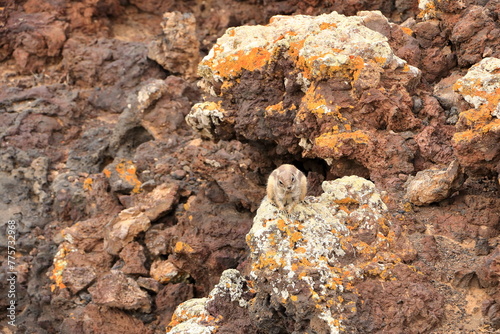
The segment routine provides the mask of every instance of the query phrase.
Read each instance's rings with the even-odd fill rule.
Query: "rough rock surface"
[[[157,62],[164,68],[170,72],[177,74],[183,74],[190,79],[196,75],[196,70],[199,59],[199,49],[200,45],[195,33],[196,27],[196,20],[193,14],[189,13],[172,12],[168,12],[163,15],[164,20],[162,23],[164,34],[150,44],[147,57]]]
[[[457,191],[464,181],[457,161],[453,161],[450,165],[445,168],[437,169],[439,168],[430,169],[418,172],[415,177],[409,177],[406,186],[406,196],[411,203],[419,206],[441,201],[449,197],[453,191]]]
[[[141,309],[141,311],[149,313],[151,309],[151,302],[148,295],[145,291],[141,290],[136,281],[120,272],[119,272],[106,275],[93,286],[89,288],[89,293],[91,294],[93,302],[98,305],[102,305],[127,310],[134,310]]]
[[[324,193],[318,198],[308,197],[304,203],[297,205],[290,218],[280,217],[277,208],[265,198],[256,214],[252,228],[247,236],[250,252],[250,274],[246,280],[237,270],[225,271],[219,283],[210,294],[208,300],[193,300],[192,305],[182,304],[174,314],[169,333],[178,333],[204,327],[208,334],[217,326],[221,331],[228,331],[232,319],[220,303],[233,303],[234,308],[246,310],[252,320],[250,332],[285,332],[348,333],[427,332],[436,326],[443,315],[443,298],[431,285],[425,276],[403,262],[399,254],[408,242],[404,234],[394,233],[386,205],[372,183],[364,179],[353,176],[323,183]],[[385,312],[387,320],[375,319],[377,312]],[[405,288],[410,294],[402,294],[400,279],[405,281]],[[380,296],[379,289],[386,289],[390,292]],[[417,328],[406,328],[406,323],[414,323]],[[180,318],[177,314],[183,314],[185,318]]]
[[[344,171],[338,171],[337,164],[347,159],[367,169],[371,178],[380,182],[390,182],[398,173],[411,173],[414,167],[409,163],[413,159],[415,149],[403,133],[415,129],[419,124],[410,107],[411,94],[420,80],[420,71],[394,54],[385,36],[367,27],[363,17],[347,17],[334,12],[316,17],[300,16],[275,16],[267,26],[252,26],[229,29],[200,63],[199,72],[203,77],[201,85],[210,96],[211,101],[195,105],[187,119],[198,130],[210,137],[226,139],[243,137],[248,140],[263,140],[276,145],[277,153],[301,154],[304,158],[323,158],[340,176]]]
[[[7,323],[8,298],[0,298],[0,333],[163,333],[177,324],[171,318],[178,304],[189,299],[211,297],[201,303],[220,333],[258,333],[257,323],[287,331],[293,326],[318,326],[324,328],[322,301],[308,316],[306,309],[313,301],[281,300],[263,281],[251,288],[252,258],[245,240],[265,191],[266,178],[281,163],[293,163],[307,175],[310,196],[323,197],[322,183],[351,174],[366,178],[385,191],[385,218],[396,238],[377,258],[389,253],[403,260],[390,269],[395,280],[382,279],[378,272],[353,282],[363,304],[341,325],[371,331],[405,323],[402,333],[416,328],[428,333],[492,333],[499,330],[498,249],[500,242],[500,197],[496,92],[500,5],[497,0],[411,0],[261,1],[215,0],[211,1],[23,0],[1,3],[0,9],[0,77],[0,210],[5,218],[0,221],[0,295],[8,296],[8,227],[15,226],[16,328]],[[419,172],[450,165],[456,159],[465,179],[437,202],[419,206],[407,201],[404,184]],[[206,55],[202,68],[213,73],[209,60],[223,61],[216,70],[223,74],[196,82],[195,64]],[[348,230],[348,236],[369,244],[380,237],[367,230]],[[136,300],[105,299],[111,288],[124,292],[130,287]],[[352,202],[332,204],[332,217],[356,207]],[[331,313],[353,298],[325,289],[326,295],[338,296]],[[313,281],[326,273],[304,265]],[[339,38],[327,41],[337,48],[326,48],[321,38],[324,34]],[[362,264],[370,258],[358,252],[353,264]],[[286,269],[261,267],[275,277]],[[438,291],[443,300],[428,299],[427,291]],[[424,313],[442,302],[441,313]],[[244,302],[257,300],[251,312]],[[301,227],[293,220],[284,230]],[[293,322],[282,317],[285,311],[293,315]],[[215,44],[217,40],[242,44]],[[393,306],[400,296],[407,298]]]
[[[500,148],[498,144],[500,140],[500,76],[498,72],[500,68],[500,59],[488,57],[471,67],[465,76],[455,82],[456,89],[474,108],[464,111],[460,113],[456,132],[453,138],[453,143],[461,164],[475,172],[483,174],[494,172],[500,172]]]

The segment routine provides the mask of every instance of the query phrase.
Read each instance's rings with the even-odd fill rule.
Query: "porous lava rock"
[[[468,169],[471,173],[484,174],[499,172],[498,167],[500,160],[500,148],[498,144],[500,140],[500,76],[498,72],[500,68],[500,59],[488,57],[482,60],[470,68],[466,75],[455,83],[455,88],[463,98],[475,107],[461,112],[456,126],[457,130],[453,137],[453,146],[461,164]]]
[[[353,333],[383,333],[389,331],[407,331],[414,333],[429,331],[438,324],[442,315],[443,298],[432,286],[425,276],[402,262],[396,244],[405,242],[406,236],[393,230],[385,203],[373,183],[359,177],[351,176],[323,183],[324,193],[319,197],[307,197],[304,203],[299,203],[289,217],[283,217],[266,197],[263,201],[254,219],[254,224],[247,236],[247,242],[250,248],[250,272],[248,277],[243,277],[238,270],[226,270],[207,300],[193,300],[180,306],[174,314],[168,333],[196,330],[210,332],[218,327],[224,333],[239,322],[251,333],[260,331],[286,333],[296,332],[339,333],[346,331]],[[245,316],[234,316],[248,312],[252,323],[244,323]],[[380,289],[387,289],[390,293],[379,294]],[[379,317],[380,311],[389,315],[385,318]]]
[[[251,259],[245,239],[265,191],[266,178],[278,165],[291,162],[307,174],[310,195],[322,196],[321,182],[352,174],[370,179],[388,192],[381,195],[389,210],[384,215],[396,237],[388,251],[401,259],[390,271],[396,280],[382,278],[377,272],[354,282],[361,302],[355,315],[342,324],[363,332],[492,333],[500,328],[497,263],[500,227],[500,190],[497,161],[490,131],[498,114],[493,104],[490,116],[482,111],[496,93],[491,59],[463,87],[454,84],[484,58],[497,58],[499,0],[296,1],[215,0],[211,1],[28,0],[5,2],[0,10],[0,68],[0,210],[4,215],[0,227],[16,222],[16,327],[8,325],[4,316],[0,322],[1,333],[164,333],[178,304],[190,298],[214,297],[198,300],[207,316],[197,329],[207,332],[204,324],[221,333],[260,333],[256,325],[281,330],[308,325],[305,310],[313,302],[282,301],[260,281],[258,290],[250,286]],[[403,184],[418,172],[448,165],[458,159],[467,179],[453,194],[437,203],[415,206],[405,198]],[[224,41],[240,41],[240,45],[217,44],[216,52],[237,51],[223,67],[239,78],[204,78],[205,97],[188,73],[198,58],[206,55],[227,29]],[[119,247],[111,254],[104,248],[105,227],[127,208],[150,219],[150,226],[124,242],[112,240]],[[150,300],[151,309],[126,310],[127,302],[115,307],[95,304],[90,289],[98,299],[113,285],[104,277],[118,273],[122,288],[129,286]],[[372,231],[349,229],[355,244],[379,239]],[[170,265],[151,271],[152,264],[170,264],[178,268],[178,275],[163,285],[150,276],[174,273]],[[173,318],[187,320],[167,328],[190,328],[189,302]],[[258,51],[246,58],[255,41],[272,54],[269,63]],[[0,233],[0,261],[7,264],[6,234]],[[368,145],[337,136],[355,137],[352,133],[366,133],[370,141]],[[311,326],[321,329],[327,325],[316,308]],[[158,62],[148,58],[152,43],[160,43]],[[396,67],[391,52],[414,67]],[[268,32],[287,28],[285,22],[302,22],[279,35]],[[171,22],[162,17],[165,12],[176,21],[178,11],[187,21]],[[288,230],[298,226],[295,220],[271,216],[286,221]],[[458,140],[470,129],[474,134],[471,142]],[[324,33],[339,37],[338,41],[316,38]],[[347,213],[356,204],[336,203]],[[5,282],[7,265],[1,265],[0,281]],[[9,285],[0,284],[0,294],[7,297]],[[199,103],[187,119],[197,132],[184,121],[194,103]],[[0,307],[5,311],[10,299],[0,298]],[[285,269],[267,270],[274,279]],[[341,60],[348,59],[337,68],[327,61]],[[244,31],[266,32],[262,39]],[[366,261],[358,251],[356,265]],[[320,277],[312,266],[310,278]],[[333,311],[344,306],[338,298]],[[326,292],[343,299],[342,292]],[[443,300],[434,299],[436,289]]]
[[[151,301],[147,293],[139,287],[136,281],[129,277],[126,277],[124,273],[120,272],[113,272],[104,276],[96,282],[96,284],[89,288],[89,291],[92,296],[92,301],[98,305],[103,305],[109,307],[113,307],[128,310],[135,310],[140,309],[144,312],[150,312],[151,308]]]
[[[3,51],[0,55],[0,59],[4,60],[11,52],[17,67],[22,73],[30,73],[42,71],[44,67],[60,57],[62,48],[67,38],[68,23],[57,19],[55,13],[15,13],[11,15],[4,26],[6,42],[3,46]]]
[[[290,153],[309,158],[321,158],[331,166],[347,159],[364,167],[372,179],[386,183],[400,173],[412,173],[415,148],[403,133],[415,129],[420,123],[411,110],[410,95],[420,80],[420,71],[394,54],[385,36],[366,27],[363,16],[347,17],[333,12],[318,16],[275,16],[267,26],[255,26],[231,28],[220,38],[198,67],[202,79],[201,84],[207,94],[205,102],[195,105],[186,119],[193,127],[207,137],[218,139],[242,138],[263,141],[274,144],[278,154]]]

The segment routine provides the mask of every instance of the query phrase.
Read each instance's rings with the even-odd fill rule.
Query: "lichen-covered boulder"
[[[460,113],[457,125],[457,131],[453,137],[453,143],[456,154],[461,164],[473,173],[485,174],[493,172],[499,172],[500,150],[500,58],[485,58],[475,65],[471,67],[465,76],[456,82],[455,89],[468,102],[475,107]]]
[[[246,239],[251,249],[252,269],[250,276],[253,288],[257,291],[255,302],[250,308],[250,312],[259,327],[269,326],[269,330],[281,326],[287,331],[326,333],[359,332],[372,332],[403,329],[406,323],[418,322],[418,317],[398,308],[396,303],[401,302],[410,307],[431,298],[430,292],[434,289],[420,279],[410,278],[406,272],[411,271],[403,262],[395,247],[396,239],[405,239],[391,228],[390,216],[381,195],[375,188],[374,184],[360,177],[353,176],[322,183],[325,192],[319,197],[307,200],[290,219],[284,219],[276,215],[276,209],[268,200],[264,200],[254,220],[254,224]],[[407,286],[417,290],[424,287],[429,290],[422,295],[411,297],[399,296],[399,301],[386,296],[384,303],[392,312],[392,319],[369,326],[362,320],[373,316],[380,297],[373,293],[374,285],[390,286],[403,279]],[[426,314],[430,310],[439,312],[440,297],[436,296],[436,303],[425,303],[427,309],[421,314]],[[427,330],[437,324],[437,319],[428,318]],[[267,318],[262,316],[262,307],[272,310]],[[288,322],[279,322],[280,314],[288,316]]]
[[[385,36],[365,26],[366,11],[362,16],[347,17],[334,12],[313,17],[301,15],[273,17],[267,26],[246,26],[231,28],[221,37],[200,64],[198,70],[202,78],[200,85],[207,94],[205,102],[195,105],[186,119],[192,127],[206,137],[213,139],[243,138],[275,145],[278,154],[292,153],[311,158],[322,158],[330,164],[348,159],[368,169],[371,178],[384,181],[385,176],[413,172],[412,160],[415,151],[399,133],[416,128],[420,123],[412,114],[410,93],[420,81],[420,71],[394,54]],[[336,175],[349,174],[336,166]]]
[[[246,278],[236,270],[224,271],[219,284],[212,291],[203,308],[204,316],[194,316],[184,319],[184,326],[194,326],[199,333],[232,332],[237,318],[246,333],[264,332],[269,333],[372,333],[399,332],[418,333],[427,332],[437,325],[442,314],[443,299],[422,274],[402,262],[402,254],[410,252],[412,247],[404,235],[392,228],[389,213],[380,193],[375,188],[374,183],[359,177],[353,176],[323,183],[324,193],[319,197],[309,197],[302,203],[298,204],[289,217],[282,216],[266,197],[257,212],[253,226],[247,236],[247,242],[250,248],[250,273]],[[177,325],[168,333],[177,333],[178,321],[173,322]],[[384,312],[385,317],[380,317],[380,312]],[[200,325],[205,327],[201,332]]]

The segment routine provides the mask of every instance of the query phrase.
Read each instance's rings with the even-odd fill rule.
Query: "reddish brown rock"
[[[406,196],[410,202],[416,205],[425,205],[443,200],[449,196],[455,191],[459,189],[463,182],[463,174],[457,161],[452,161],[449,165],[443,168],[433,168],[418,172],[415,177],[410,177],[405,185],[406,187]]]
[[[454,93],[453,86],[476,60],[497,56],[499,1],[466,0],[330,1],[255,1],[215,0],[210,2],[89,0],[81,1],[28,0],[8,1],[0,11],[0,69],[0,189],[5,190],[0,199],[0,211],[6,215],[2,227],[11,219],[16,222],[18,284],[18,332],[29,333],[164,333],[174,306],[188,298],[207,296],[225,268],[238,267],[247,275],[251,272],[244,236],[265,193],[265,179],[278,164],[291,162],[307,171],[311,194],[320,196],[320,182],[355,173],[384,185],[395,236],[392,250],[412,272],[399,271],[395,281],[372,282],[362,293],[373,300],[359,315],[359,327],[406,333],[416,328],[429,332],[458,333],[500,328],[500,300],[495,267],[499,230],[498,155],[491,150],[499,145],[494,129],[498,115],[495,86],[468,85]],[[207,55],[215,42],[229,27],[267,25],[272,15],[318,15],[335,11],[351,15],[370,8],[383,11],[361,14],[366,26],[385,35],[395,55],[421,70],[423,81],[406,80],[404,71],[393,76],[388,68],[379,73],[381,62],[365,62],[362,72],[354,64],[336,77],[313,82],[314,90],[291,70],[293,57],[284,57],[283,48],[275,55],[278,62],[264,71],[246,71],[236,87],[217,81],[207,102],[221,112],[209,114],[207,129],[222,139],[218,143],[200,140],[183,120],[193,103],[202,101],[196,84],[185,77],[169,75],[192,66],[188,54]],[[87,286],[125,265],[123,260],[109,254],[103,247],[103,226],[114,219],[125,206],[151,210],[152,226],[124,244],[124,258],[148,265],[159,259],[175,262],[181,271],[191,274],[183,283],[162,285],[146,274],[136,281],[159,307],[146,314],[140,310],[126,311],[94,305]],[[193,323],[189,317],[196,313],[205,325],[213,321],[220,333],[257,332],[273,326],[287,333],[291,316],[305,310],[310,297],[282,317],[276,301],[259,295],[254,304],[255,319],[245,315],[245,305],[256,293],[241,280],[223,280],[210,304],[210,312],[179,314],[173,318]],[[469,177],[454,196],[429,206],[414,207],[404,201],[400,185],[411,175],[437,164],[446,164],[458,157]],[[314,143],[298,139],[337,131],[343,133],[362,129],[373,142],[368,146],[351,138],[321,137],[339,143],[338,148],[315,148],[328,158],[342,156],[328,161],[311,155],[300,155]],[[172,68],[167,71],[147,57],[149,45],[155,38],[194,43],[176,50],[182,65],[162,54]],[[111,184],[102,171],[112,160],[133,161],[140,196],[112,180]],[[163,12],[193,13],[197,28],[184,31],[178,23],[166,34],[161,29]],[[243,112],[233,119],[218,118],[224,111],[216,108],[239,105]],[[303,323],[320,332],[325,323],[306,315]],[[428,295],[437,290],[443,297],[442,315]],[[360,229],[359,239],[370,243],[377,237],[372,230]],[[332,112],[320,115],[306,112],[324,104]],[[265,42],[273,46],[289,38],[285,34]],[[480,82],[495,74],[495,70],[477,75]],[[147,197],[163,185],[167,187],[152,198]],[[490,106],[475,105],[486,96]],[[403,318],[415,324],[398,327]],[[365,267],[378,275],[377,264]],[[456,273],[459,289],[451,285]],[[234,300],[241,282],[241,298]],[[314,93],[325,97],[325,103],[314,97]],[[6,235],[0,235],[0,244],[6,244]],[[344,204],[343,211],[352,208],[352,203]],[[342,41],[338,50],[350,45]],[[363,215],[352,221],[361,224]],[[365,52],[379,52],[370,46]],[[307,50],[315,52],[321,44]],[[348,120],[335,119],[339,114]],[[243,45],[250,46],[247,36]]]
[[[176,284],[168,284],[164,286],[158,294],[155,300],[155,305],[158,310],[161,317],[161,322],[164,326],[168,325],[177,306],[181,303],[194,297],[194,290],[193,285],[185,283],[178,283]]]
[[[63,278],[62,282],[68,287],[73,294],[75,294],[82,290],[86,288],[95,280],[96,276],[94,269],[92,267],[88,268],[84,267],[69,267],[64,270],[63,274]]]
[[[71,317],[65,318],[59,329],[61,333],[73,333],[78,334],[99,332],[113,334],[125,333],[138,334],[152,333],[140,320],[134,317],[114,308],[110,308],[103,306],[99,306],[93,303],[91,303],[86,306],[77,308]]]
[[[453,160],[454,156],[451,140],[455,130],[452,125],[445,125],[438,124],[425,127],[415,138],[415,140],[418,146],[420,155],[428,161],[438,164],[448,164]]]
[[[7,34],[9,40],[13,58],[15,59],[18,70],[24,73],[40,72],[46,64],[50,64],[61,55],[61,50],[66,40],[66,35],[68,24],[65,22],[57,20],[56,15],[49,13],[39,13],[27,14],[15,13],[10,16],[4,29],[9,32]]]
[[[123,273],[128,274],[136,274],[147,275],[148,271],[145,267],[146,257],[144,254],[144,250],[143,246],[136,242],[133,242],[126,245],[121,251],[119,255],[124,262],[124,266],[120,269]]]
[[[144,212],[151,221],[155,221],[170,212],[178,202],[179,198],[179,187],[174,184],[169,185],[163,184],[156,187],[150,192],[144,192],[136,196],[132,197],[129,207],[137,207]]]
[[[178,226],[183,226],[182,230],[178,228],[175,233],[176,242],[171,250],[172,256],[168,258],[172,263],[195,279],[196,283],[196,288],[200,291],[208,292],[217,281],[217,277],[226,269],[236,267],[241,260],[246,257],[245,252],[246,247],[244,237],[251,225],[252,221],[250,214],[234,210],[234,204],[224,202],[220,203],[211,201],[208,197],[213,188],[219,188],[213,183],[207,187],[203,187],[198,194],[187,203],[186,211],[179,217]],[[218,273],[214,276],[208,274],[209,272]],[[181,230],[183,235],[179,234]]]
[[[500,247],[497,247],[490,255],[486,256],[482,262],[476,270],[479,280],[481,286],[485,288],[490,288],[497,287],[500,283]]]
[[[143,288],[150,291],[157,293],[161,290],[162,290],[164,286],[153,278],[145,277],[139,277],[137,280],[138,285]]]
[[[95,284],[88,289],[92,297],[93,302],[98,305],[127,310],[138,310],[149,313],[151,310],[151,301],[149,296],[147,293],[140,289],[136,281],[120,272],[113,272],[97,280]]]
[[[420,80],[420,71],[394,55],[385,37],[365,26],[372,24],[383,29],[385,20],[380,14],[367,13],[349,18],[333,13],[316,17],[275,17],[269,25],[250,28],[240,27],[227,32],[200,63],[199,73],[203,78],[201,83],[210,101],[195,105],[185,120],[203,135],[216,139],[230,139],[234,137],[243,137],[251,141],[264,141],[275,144],[277,154],[294,154],[309,158],[321,158],[331,165],[342,159],[350,160],[368,169],[371,178],[380,182],[395,182],[390,174],[410,173],[414,167],[408,162],[413,159],[414,148],[406,145],[404,136],[399,133],[416,129],[420,124],[409,107],[411,93]],[[371,43],[380,43],[375,53],[363,51],[371,48]],[[251,38],[254,42],[248,48],[242,40]],[[352,45],[340,40],[352,40]],[[277,39],[276,45],[267,41]],[[380,152],[382,147],[391,153]],[[279,62],[280,56],[288,61]],[[392,159],[392,153],[399,159]],[[304,27],[295,32],[296,27]]]
[[[466,75],[455,83],[455,88],[465,100],[475,107],[461,112],[459,116],[459,120],[456,125],[457,131],[454,135],[452,141],[456,155],[463,166],[472,174],[486,175],[499,172],[496,169],[500,159],[500,148],[497,144],[500,139],[500,105],[499,96],[496,92],[500,88],[497,82],[500,77],[498,73],[500,66],[500,58],[485,58],[470,68]]]
[[[142,81],[142,75],[154,77],[164,77],[158,66],[148,61],[147,56],[147,48],[144,44],[103,38],[92,40],[79,36],[70,38],[65,44],[62,54],[63,58],[62,62],[68,81],[83,88],[92,88],[85,94],[94,107],[120,113],[131,102],[127,100],[128,95],[124,91],[135,91]]]
[[[163,284],[182,280],[183,275],[180,273],[178,268],[172,263],[168,261],[156,260],[151,265],[150,276],[157,281]]]
[[[389,331],[408,331],[408,333],[420,333],[431,332],[433,327],[438,325],[443,314],[443,310],[441,306],[443,302],[443,297],[437,293],[432,286],[420,275],[402,265],[395,268],[398,277],[395,281],[385,282],[367,281],[360,284],[359,289],[360,293],[368,297],[367,301],[361,305],[358,315],[359,327],[362,331],[374,333],[383,333]],[[414,326],[409,326],[401,325],[402,318],[415,324]],[[385,315],[389,315],[390,323],[384,323]],[[426,310],[421,309],[425,304]],[[409,279],[412,283],[407,283]],[[402,283],[400,279],[406,282]],[[389,306],[394,304],[398,306]]]
[[[453,28],[450,39],[457,47],[458,64],[463,67],[472,65],[478,62],[485,57],[499,57],[500,55],[496,47],[497,44],[500,39],[500,28],[494,19],[490,11],[481,6],[470,6],[465,11],[461,18]]]

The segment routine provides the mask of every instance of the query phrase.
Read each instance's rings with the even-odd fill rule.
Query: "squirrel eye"
[[[280,179],[279,181],[280,185],[283,185],[283,183]]]
[[[295,182],[295,178],[293,175],[291,178],[292,183],[293,182]]]

